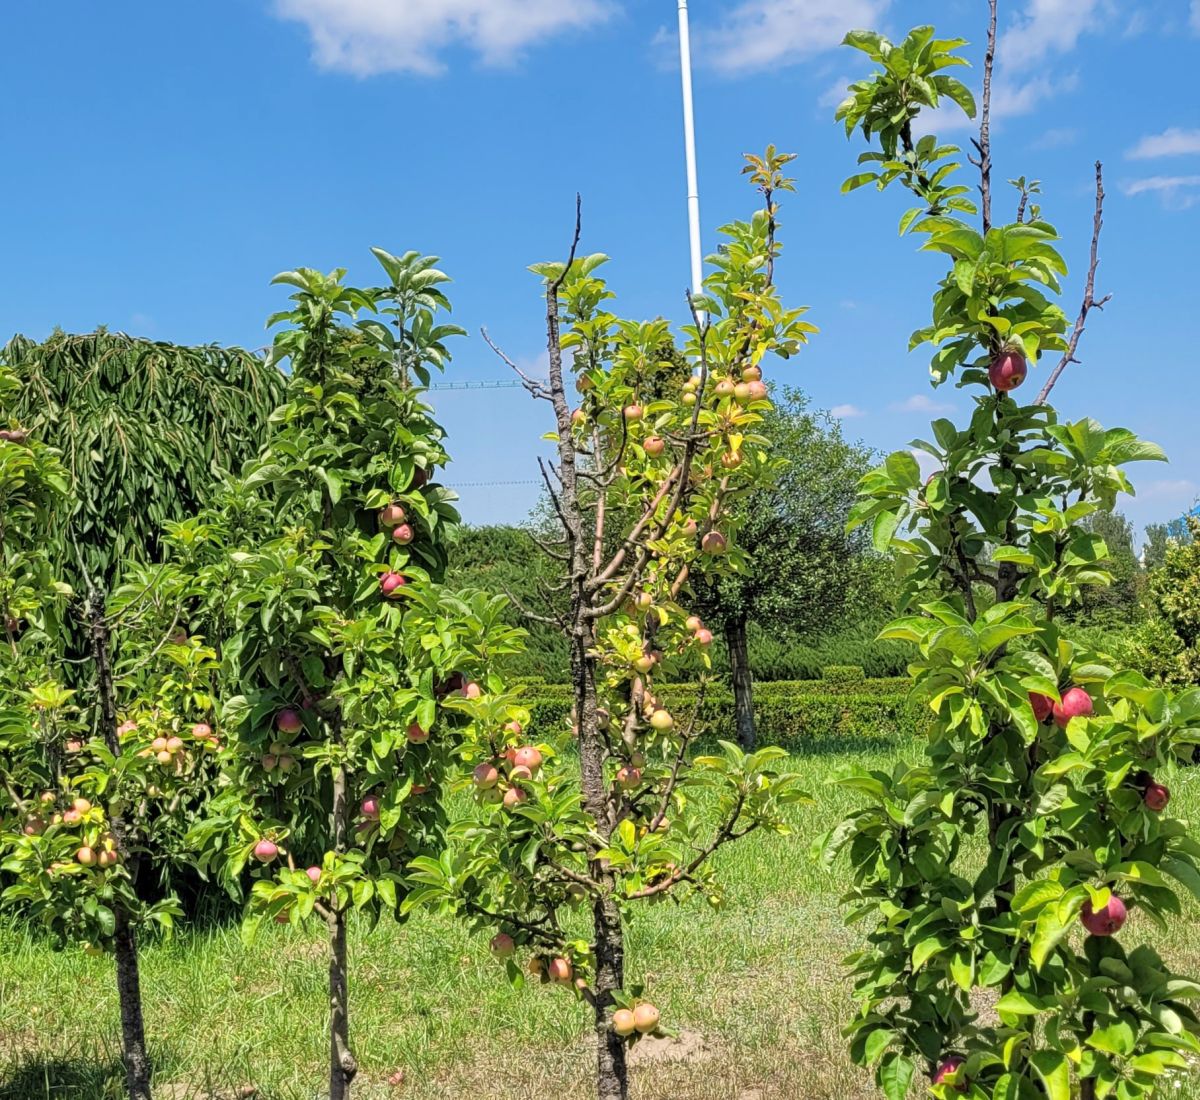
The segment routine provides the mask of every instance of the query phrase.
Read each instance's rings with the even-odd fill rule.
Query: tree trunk
[[[330,1100],[349,1100],[352,1082],[357,1073],[357,1063],[351,1051],[349,1039],[346,912],[339,908],[331,908],[328,918],[330,947],[329,970],[330,1022]],[[334,851],[340,854],[346,850],[348,827],[347,796],[347,778],[344,766],[337,766],[333,776],[332,829]],[[341,709],[333,717],[335,742],[341,743]]]
[[[730,661],[732,686],[734,695],[736,731],[738,743],[746,751],[752,751],[757,743],[753,705],[753,684],[748,654],[747,623],[743,616],[727,622],[725,632]]]
[[[146,1045],[140,988],[139,964],[136,937],[127,909],[118,901],[114,906],[114,946],[117,984],[121,1019],[123,1055],[129,1100],[151,1100],[151,1082],[152,1068]],[[121,748],[116,731],[116,705],[110,658],[110,640],[103,594],[94,588],[89,598],[92,655],[95,662],[101,715],[101,731],[107,748],[114,758],[120,758]],[[136,860],[127,842],[122,817],[109,811],[109,826],[118,850],[126,862],[126,869],[132,879],[136,877]]]
[[[611,992],[624,986],[624,960],[623,933],[618,909],[609,896],[597,899],[593,908],[596,960],[595,1005],[595,1027],[597,1046],[597,1100],[627,1100],[629,1084],[624,1040],[613,1030],[611,1022]]]

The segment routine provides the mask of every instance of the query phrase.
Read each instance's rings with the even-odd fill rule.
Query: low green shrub
[[[768,681],[754,684],[754,704],[760,743],[787,746],[832,737],[858,740],[916,736],[923,727],[922,709],[907,699],[908,680],[892,679],[851,681]],[[683,723],[694,713],[702,738],[735,739],[733,696],[725,685],[708,685],[701,696],[698,684],[667,684],[656,689],[661,701]],[[531,728],[535,736],[557,733],[569,722],[573,697],[565,685],[530,685]]]
[[[863,666],[854,665],[830,665],[823,669],[823,680],[830,683],[860,682],[866,679]]]

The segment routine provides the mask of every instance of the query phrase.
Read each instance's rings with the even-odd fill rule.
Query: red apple
[[[77,862],[84,866],[93,866],[96,862],[96,854],[90,846],[82,846],[77,851],[75,857]]]
[[[322,874],[322,868],[314,865],[307,868],[306,870],[306,874],[310,881],[315,884],[319,882]]]
[[[1084,904],[1080,917],[1080,921],[1089,934],[1098,937],[1109,937],[1120,931],[1127,919],[1127,909],[1123,901],[1114,894],[1110,896],[1106,905],[1099,910],[1094,910],[1090,897]]]
[[[623,413],[625,420],[629,422],[636,422],[642,420],[644,416],[644,409],[639,405],[635,403],[625,407]]]
[[[1061,727],[1065,728],[1071,719],[1077,717],[1087,717],[1093,714],[1093,702],[1089,694],[1082,687],[1072,687],[1063,693],[1061,702],[1053,704],[1053,714],[1055,722]]]
[[[515,942],[511,936],[505,933],[499,933],[494,936],[490,942],[490,948],[493,954],[498,957],[505,958],[513,954],[516,946]]]
[[[376,796],[372,795],[363,799],[360,807],[362,815],[367,819],[376,820],[380,817],[380,805],[379,800]]]
[[[760,381],[756,380],[749,383],[749,393],[752,401],[765,400],[769,395],[769,391],[767,385]]]
[[[637,787],[641,783],[642,773],[638,768],[626,766],[619,769],[616,774],[616,782],[622,789],[631,790]]]
[[[277,730],[286,734],[296,734],[302,730],[303,724],[300,714],[292,708],[285,708],[278,713],[275,722]]]
[[[1147,808],[1156,813],[1162,812],[1166,807],[1171,797],[1169,789],[1165,786],[1155,782],[1150,782],[1147,786],[1144,793],[1144,802]]]
[[[942,1085],[948,1083],[951,1076],[959,1072],[965,1064],[965,1059],[956,1055],[948,1056],[940,1065],[934,1077],[934,1085]],[[967,1084],[960,1077],[956,1079],[957,1083],[953,1086],[957,1092],[967,1092]]]
[[[1028,697],[1036,719],[1039,723],[1045,722],[1053,712],[1054,704],[1053,698],[1039,693],[1030,692]]]
[[[663,453],[666,445],[664,440],[658,436],[650,436],[643,442],[643,447],[647,455],[651,457],[657,457]]]
[[[414,532],[412,526],[406,523],[402,523],[393,529],[392,534],[393,540],[399,545],[406,545],[412,542],[414,537]]]
[[[503,794],[503,803],[505,807],[511,809],[527,801],[528,795],[523,789],[516,787],[511,787]]]
[[[381,593],[388,598],[393,598],[398,591],[407,584],[406,578],[400,573],[390,571],[383,574],[380,578],[379,585]]]
[[[473,772],[473,782],[477,788],[484,789],[495,787],[499,779],[499,771],[493,763],[485,761],[476,766]]]
[[[695,633],[695,640],[701,645],[706,646],[711,644],[713,640],[713,635],[710,629],[702,628]]]
[[[404,522],[406,518],[406,512],[403,506],[397,503],[393,503],[386,506],[380,511],[379,516],[381,524],[388,527],[394,527]]]
[[[408,726],[406,733],[407,740],[411,743],[416,744],[422,744],[428,741],[430,734],[415,721]]]
[[[258,841],[253,850],[254,858],[263,863],[268,863],[276,858],[279,850],[277,845],[271,840],[265,838]]]
[[[570,960],[562,957],[555,957],[550,961],[547,972],[552,981],[562,983],[570,982],[573,976],[573,968]]]
[[[536,772],[542,764],[543,760],[542,754],[536,747],[526,745],[517,749],[513,758],[513,764],[526,767],[532,772]]]
[[[992,360],[989,370],[989,379],[993,387],[999,392],[1008,392],[1017,388],[1025,381],[1028,371],[1027,361],[1020,353],[1013,351],[1005,351]]]

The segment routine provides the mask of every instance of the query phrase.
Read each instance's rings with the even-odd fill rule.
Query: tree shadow
[[[0,1066],[0,1100],[121,1100],[125,1093],[124,1067],[120,1059],[75,1057],[45,1058],[34,1055],[20,1060],[14,1065]]]

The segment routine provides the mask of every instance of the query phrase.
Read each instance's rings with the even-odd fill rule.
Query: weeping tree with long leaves
[[[351,1043],[347,928],[351,915],[402,917],[408,862],[444,846],[443,784],[478,713],[467,712],[494,660],[516,647],[521,633],[503,623],[504,597],[449,592],[437,584],[445,570],[450,535],[459,521],[451,492],[434,480],[447,459],[443,435],[419,389],[449,358],[443,341],[460,330],[438,321],[447,304],[434,258],[374,251],[390,281],[381,289],[346,286],[342,270],[326,275],[308,268],[284,273],[274,281],[293,289],[292,306],[271,319],[283,327],[274,341],[273,360],[291,363],[286,399],[272,416],[272,433],[262,453],[203,515],[175,527],[171,535],[206,596],[199,617],[221,623],[219,644],[225,695],[221,711],[223,790],[192,834],[203,863],[239,894],[247,868],[254,868],[244,928],[251,939],[265,922],[323,921],[329,941],[330,1100],[347,1100],[359,1068]]]
[[[1131,490],[1124,465],[1164,457],[1157,447],[1090,419],[1062,422],[1046,398],[1075,355],[1094,295],[1103,192],[1100,165],[1091,259],[1080,316],[1072,329],[1056,300],[1066,268],[1054,229],[1021,186],[1014,222],[993,222],[989,114],[997,16],[992,0],[981,131],[971,160],[980,170],[980,209],[956,175],[955,148],[915,134],[920,113],[953,101],[974,117],[974,98],[945,71],[960,63],[961,40],[940,40],[925,26],[895,45],[876,33],[853,32],[846,41],[876,64],[871,76],[854,84],[837,117],[874,145],[844,188],[898,183],[917,198],[900,227],[950,266],[935,290],[932,323],[913,334],[912,347],[931,346],[934,385],[952,382],[974,400],[970,422],[935,421],[931,440],[913,444],[936,462],[936,472],[924,478],[911,450],[899,451],[863,480],[852,523],[871,524],[877,549],[894,554],[903,584],[898,617],[882,635],[916,644],[912,692],[931,712],[924,762],[849,775],[844,788],[869,799],[823,841],[827,859],[846,852],[854,875],[849,921],[868,928],[865,947],[850,958],[860,1009],[847,1031],[855,1061],[871,1067],[889,1100],[904,1098],[919,1073],[934,1096],[1022,1100],[1150,1096],[1163,1088],[1163,1075],[1200,1051],[1199,983],[1176,976],[1152,947],[1153,933],[1181,914],[1180,885],[1200,896],[1200,844],[1168,813],[1170,769],[1200,742],[1200,689],[1174,695],[1065,637],[1057,622],[1087,587],[1109,583],[1109,550],[1085,521]],[[1059,357],[1035,403],[1018,396],[1030,373],[1051,356]]]
[[[433,903],[458,912],[493,934],[492,947],[515,984],[527,973],[591,1005],[597,1052],[596,1091],[601,1100],[624,1100],[628,1093],[627,1053],[632,1044],[661,1027],[659,1009],[626,972],[626,926],[640,904],[697,896],[719,906],[724,896],[710,857],[723,846],[761,828],[785,833],[784,807],[803,798],[792,776],[780,774],[777,747],[746,754],[727,738],[715,754],[694,754],[695,716],[670,713],[655,692],[676,659],[710,642],[689,610],[689,577],[695,568],[740,570],[747,562],[730,502],[770,482],[777,464],[759,427],[770,404],[761,371],[771,360],[797,353],[814,328],[780,301],[771,273],[778,254],[775,195],[791,185],[781,172],[790,158],[771,151],[749,167],[766,203],[751,221],[729,224],[681,343],[690,370],[680,373],[664,322],[623,320],[608,307],[614,296],[600,274],[604,255],[578,255],[579,222],[569,258],[531,268],[542,279],[549,355],[548,381],[521,375],[531,395],[550,407],[557,460],[541,465],[559,535],[541,546],[555,564],[559,588],[538,608],[529,608],[537,593],[520,596],[527,617],[558,627],[567,640],[575,729],[536,745],[527,739],[520,720],[496,721],[520,703],[490,686],[469,708],[476,718],[467,751],[478,814],[457,823],[449,852],[413,862],[417,888],[407,904]],[[572,928],[571,912],[586,913],[591,933],[580,938]],[[571,409],[571,375],[583,402]]]

